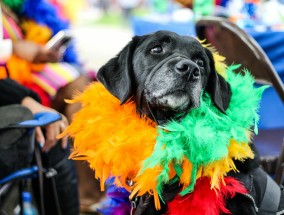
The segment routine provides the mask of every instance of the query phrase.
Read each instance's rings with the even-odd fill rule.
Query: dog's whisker
[[[152,111],[148,101],[146,101],[148,109],[149,109],[150,114],[151,114],[153,119],[157,124],[158,125],[159,125],[158,121],[155,117],[155,116]]]
[[[145,67],[145,70],[147,70],[154,67],[156,64],[151,64],[153,65],[147,65],[149,66]]]
[[[189,81],[191,76],[192,72],[190,72],[187,78],[187,81]]]

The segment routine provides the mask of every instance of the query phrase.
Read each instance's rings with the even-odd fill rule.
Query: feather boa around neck
[[[221,184],[219,190],[214,190],[210,189],[210,179],[206,177],[201,177],[203,178],[198,179],[195,187],[194,192],[182,197],[182,196],[177,195],[173,201],[169,202],[168,207],[168,212],[164,215],[188,215],[186,214],[195,215],[212,215],[227,214],[231,214],[229,210],[226,207],[226,200],[231,199],[238,193],[246,194],[248,192],[245,188],[242,183],[231,177],[224,177],[224,183]]]
[[[72,102],[81,102],[84,107],[75,115],[72,123],[62,135],[69,134],[74,140],[74,150],[70,157],[74,159],[86,160],[95,171],[95,176],[100,179],[102,190],[106,180],[110,177],[115,177],[115,184],[123,187],[132,192],[131,197],[135,195],[141,196],[147,193],[154,195],[155,205],[159,210],[162,190],[164,184],[179,180],[183,187],[180,196],[193,192],[197,179],[205,177],[209,178],[211,189],[219,190],[225,183],[224,177],[231,170],[238,171],[232,159],[243,161],[248,158],[253,158],[253,153],[248,144],[250,139],[252,125],[257,133],[258,112],[258,105],[265,87],[254,89],[254,80],[248,72],[244,70],[244,76],[233,72],[239,66],[230,66],[226,72],[227,80],[230,84],[232,91],[232,96],[230,104],[224,115],[216,109],[207,93],[202,96],[199,108],[191,110],[181,121],[172,121],[163,126],[158,126],[146,117],[141,118],[136,112],[135,104],[130,101],[120,106],[120,101],[109,93],[100,83],[93,83],[86,89],[84,93],[76,97]],[[129,181],[134,181],[133,185],[129,187]]]

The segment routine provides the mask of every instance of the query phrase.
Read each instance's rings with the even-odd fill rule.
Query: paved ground
[[[74,26],[74,33],[76,40],[77,47],[80,54],[79,55],[82,61],[85,62],[86,67],[90,69],[95,69],[96,71],[105,63],[111,58],[115,56],[127,43],[131,40],[132,34],[131,30],[125,27],[116,27],[108,26],[94,25],[92,26]]]

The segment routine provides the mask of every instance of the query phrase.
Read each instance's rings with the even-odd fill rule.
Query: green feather
[[[191,110],[181,121],[172,121],[165,125],[158,127],[158,134],[155,147],[152,155],[143,162],[143,166],[139,174],[141,174],[147,169],[159,165],[163,167],[163,169],[157,178],[158,182],[157,189],[158,194],[161,196],[163,189],[163,184],[170,183],[169,172],[169,167],[172,162],[173,164],[178,177],[182,174],[182,163],[184,156],[188,158],[193,165],[191,180],[191,184],[181,192],[181,196],[193,191],[196,180],[196,175],[199,167],[208,165],[208,164],[226,157],[228,153],[228,147],[232,138],[239,142],[249,143],[246,133],[253,125],[256,132],[259,118],[257,114],[261,97],[263,92],[268,87],[255,88],[253,78],[248,71],[244,70],[244,75],[234,73],[235,69],[239,68],[239,65],[233,65],[227,68],[228,81],[231,87],[232,92],[232,96],[230,104],[224,115],[214,105],[209,96],[205,91],[201,99],[199,108]]]
[[[3,3],[11,9],[16,12],[20,11],[21,8],[25,0],[2,0]]]

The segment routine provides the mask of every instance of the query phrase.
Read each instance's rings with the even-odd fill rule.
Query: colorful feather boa
[[[123,188],[119,188],[114,185],[113,182],[113,178],[106,183],[107,185],[106,199],[100,204],[98,209],[97,210],[100,214],[109,215],[123,215],[130,214],[131,207],[129,199],[129,192]]]
[[[183,197],[177,195],[173,201],[169,202],[168,207],[167,215],[184,215],[188,214],[193,215],[209,215],[230,214],[230,211],[226,207],[226,200],[234,197],[238,193],[244,194],[247,193],[246,189],[240,182],[235,179],[231,177],[224,177],[224,183],[222,183],[218,191],[212,190],[210,187],[210,179],[206,177],[203,177],[197,180],[195,188],[193,192]]]
[[[39,25],[47,27],[51,32],[52,36],[61,30],[68,29],[69,27],[69,22],[61,18],[56,8],[50,3],[46,0],[3,0],[4,4],[13,10],[19,17],[33,21]],[[65,62],[78,64],[79,63],[78,59],[77,54],[73,45],[72,45],[67,48],[64,54],[64,58],[63,59]]]
[[[224,180],[225,183],[222,183],[219,190],[215,190],[211,189],[210,184],[210,179],[206,177],[201,177],[203,178],[198,179],[195,186],[194,192],[191,193],[184,196],[177,195],[173,200],[168,203],[168,209],[165,215],[184,215],[188,214],[193,215],[209,215],[230,214],[230,211],[226,207],[226,200],[233,198],[237,194],[245,194],[248,192],[242,183],[231,177],[225,177]],[[118,215],[130,214],[131,209],[130,204],[128,197],[131,194],[123,188],[116,188],[113,184],[107,187],[106,199],[102,202],[97,210],[104,215]]]
[[[105,181],[110,177],[115,177],[115,185],[123,187],[132,192],[130,197],[136,195],[140,196],[149,193],[154,195],[156,208],[159,209],[163,184],[168,183],[178,178],[183,186],[181,193],[182,196],[192,192],[198,179],[206,177],[210,179],[210,189],[219,190],[226,184],[225,176],[230,170],[238,171],[232,159],[243,160],[254,156],[249,144],[251,133],[251,127],[254,126],[254,130],[257,134],[258,110],[258,105],[265,87],[254,89],[254,80],[248,72],[244,70],[244,76],[233,72],[239,66],[230,66],[226,72],[227,80],[230,84],[232,91],[232,96],[230,104],[225,114],[220,113],[215,107],[207,93],[203,94],[199,108],[191,110],[186,117],[179,121],[172,121],[163,126],[157,126],[150,120],[145,117],[140,118],[136,111],[135,104],[131,101],[121,106],[119,100],[113,96],[99,83],[94,83],[87,88],[83,94],[77,96],[72,102],[82,102],[83,107],[74,117],[73,122],[62,135],[68,134],[74,138],[74,150],[70,157],[74,159],[86,160],[90,163],[90,167],[95,170],[96,177],[100,179],[102,191]],[[129,186],[129,180],[134,182],[134,186]]]

